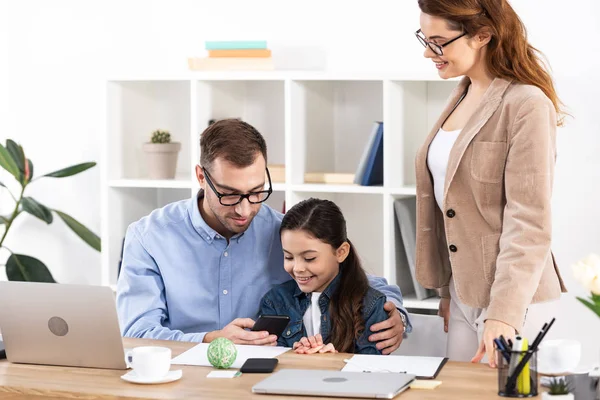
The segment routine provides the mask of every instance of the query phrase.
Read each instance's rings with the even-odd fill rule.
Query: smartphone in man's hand
[[[270,316],[261,315],[257,320],[254,325],[251,331],[266,331],[270,334],[279,337],[282,335],[290,320],[289,316],[279,315],[268,315]]]

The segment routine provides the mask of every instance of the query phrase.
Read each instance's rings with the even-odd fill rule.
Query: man
[[[262,296],[275,285],[291,279],[283,267],[283,255],[279,232],[282,215],[263,203],[272,192],[270,177],[268,172],[266,143],[258,131],[250,125],[237,119],[226,119],[211,124],[201,135],[201,166],[196,166],[196,175],[202,190],[191,199],[169,204],[129,226],[125,241],[122,268],[117,287],[117,306],[123,336],[199,342],[210,342],[217,337],[226,337],[239,344],[274,345],[278,338],[265,332],[254,332],[246,329],[253,327]],[[373,327],[370,340],[387,354],[399,348],[404,331],[411,331],[398,286],[388,286],[383,278],[369,277],[371,286],[383,292],[389,300],[384,307],[391,317]]]

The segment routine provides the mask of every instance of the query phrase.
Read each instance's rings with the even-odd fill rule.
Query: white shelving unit
[[[274,193],[266,203],[280,211],[285,203],[287,209],[299,201],[311,197],[332,199],[341,207],[347,219],[350,238],[357,247],[368,272],[384,277],[396,284],[396,234],[393,202],[395,198],[415,195],[414,162],[415,153],[434,123],[456,82],[441,81],[438,77],[365,74],[330,74],[299,72],[208,72],[171,76],[118,77],[108,80],[106,88],[106,138],[103,149],[102,172],[102,285],[115,285],[117,277],[117,267],[124,235],[128,225],[155,209],[173,201],[189,198],[198,190],[194,169],[199,159],[199,137],[210,119],[238,117],[255,126],[266,137],[270,165],[286,165],[285,182],[273,182]],[[367,142],[374,121],[384,121],[384,186],[369,186],[304,183],[304,174],[308,172],[354,173]],[[145,177],[145,160],[141,145],[149,139],[152,131],[159,128],[171,130],[173,141],[182,142],[175,180],[152,180]],[[405,294],[406,306],[412,309],[437,310],[438,299],[417,300]]]

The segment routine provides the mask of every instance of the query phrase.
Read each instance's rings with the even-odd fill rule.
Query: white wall
[[[21,143],[34,163],[36,172],[46,172],[79,162],[100,159],[99,148],[102,131],[103,80],[108,74],[143,73],[175,73],[187,70],[187,56],[202,55],[204,40],[250,38],[267,39],[279,65],[298,57],[302,49],[311,51],[315,61],[330,71],[421,71],[433,68],[422,56],[422,49],[412,34],[419,27],[416,0],[372,0],[368,2],[256,0],[180,1],[66,1],[0,0],[0,39],[0,141],[10,137]],[[513,0],[513,4],[528,27],[531,42],[545,52],[552,66],[560,95],[575,117],[560,131],[554,202],[554,249],[570,292],[558,306],[561,317],[553,329],[554,336],[574,336],[585,344],[584,361],[600,360],[600,320],[573,299],[573,294],[586,294],[572,278],[569,265],[590,252],[600,252],[600,130],[595,117],[598,113],[600,34],[600,4],[595,0],[572,0],[567,3],[556,0]],[[78,239],[58,220],[48,228],[38,220],[23,216],[5,242],[11,249],[35,256],[47,263],[58,281],[99,283],[100,256]],[[30,193],[46,204],[66,211],[98,233],[100,229],[99,210],[99,167],[76,177],[37,183]],[[4,194],[0,199],[0,213],[7,213],[9,198]]]

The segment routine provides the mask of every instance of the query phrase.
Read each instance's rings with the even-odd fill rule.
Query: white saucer
[[[138,377],[136,373],[133,370],[121,376],[121,379],[132,383],[143,384],[155,384],[166,383],[175,381],[179,380],[182,376],[182,370],[177,370],[169,371],[164,377],[151,379],[152,378],[144,378]]]

